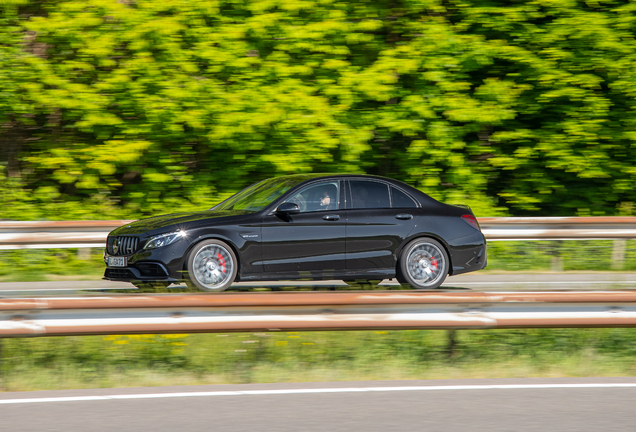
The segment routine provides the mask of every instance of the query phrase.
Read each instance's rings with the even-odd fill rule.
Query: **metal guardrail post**
[[[4,361],[3,354],[3,340],[4,339],[0,338],[0,391],[4,391],[5,387],[4,386],[4,380],[3,367]]]
[[[613,245],[611,257],[611,268],[614,270],[623,270],[625,262],[626,246],[626,240],[622,239],[617,239],[613,241]]]
[[[456,330],[452,329],[447,331],[447,336],[448,340],[447,347],[447,356],[449,360],[453,358],[456,354],[455,350],[457,343],[456,334]]]
[[[77,259],[85,261],[90,260],[92,252],[92,248],[79,248],[77,251]]]
[[[556,272],[563,272],[564,268],[564,262],[561,252],[562,240],[557,240],[554,245],[551,249],[551,271]]]

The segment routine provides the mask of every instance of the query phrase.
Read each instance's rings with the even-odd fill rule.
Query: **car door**
[[[298,204],[301,212],[294,215],[271,214],[264,216],[262,227],[262,247],[264,271],[274,273],[311,272],[336,272],[345,268],[345,239],[346,219],[344,214],[342,182],[337,180],[323,180],[310,184],[285,200]]]
[[[346,235],[346,267],[348,271],[355,270],[378,269],[395,269],[397,263],[396,250],[408,236],[414,228],[419,219],[419,205],[405,192],[387,183],[378,180],[360,179],[352,179],[347,182],[350,199],[348,199]]]

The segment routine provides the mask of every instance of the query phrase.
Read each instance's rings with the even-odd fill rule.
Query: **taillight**
[[[467,223],[475,228],[475,229],[480,230],[480,228],[477,220],[475,216],[471,215],[464,215],[460,217]]]

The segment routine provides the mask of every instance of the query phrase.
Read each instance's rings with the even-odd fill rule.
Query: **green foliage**
[[[318,381],[365,379],[400,379],[555,376],[630,376],[634,374],[633,357],[636,353],[635,329],[528,329],[524,330],[461,330],[456,333],[456,343],[452,355],[448,351],[447,331],[291,332],[106,336],[65,337],[0,340],[3,346],[3,358],[0,367],[4,388],[12,391],[23,390],[219,383]]]
[[[11,250],[0,250],[0,282],[24,282],[39,281],[51,279],[78,278],[90,280],[100,279],[103,275],[105,268],[102,255],[103,249],[94,248],[88,250],[87,256],[82,259],[78,258],[78,249],[33,249]]]
[[[368,172],[402,179],[441,200],[472,205],[481,216],[503,214],[526,215],[615,214],[621,203],[635,202],[636,82],[632,72],[636,65],[636,5],[626,1],[594,2],[523,0],[512,2],[461,0],[311,2],[292,0],[187,1],[24,0],[0,2],[0,162],[6,165],[0,188],[10,199],[33,210],[20,218],[85,218],[136,217],[170,209],[205,208],[253,182],[275,175],[308,172]],[[0,218],[16,218],[16,210],[1,209]]]

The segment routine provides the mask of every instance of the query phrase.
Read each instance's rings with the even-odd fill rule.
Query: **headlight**
[[[181,231],[176,232],[168,233],[151,237],[144,247],[143,249],[152,249],[166,246],[175,242],[184,236],[185,236],[185,232]]]

